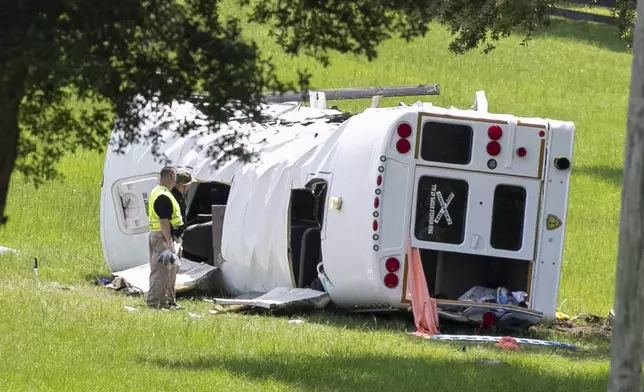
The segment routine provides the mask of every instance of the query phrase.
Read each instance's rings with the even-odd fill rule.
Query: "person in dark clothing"
[[[189,188],[189,185],[193,183],[193,179],[191,175],[187,171],[183,170],[177,170],[176,180],[176,184],[171,191],[171,192],[179,204],[183,221],[183,225],[173,229],[173,233],[177,238],[181,238],[185,229],[187,224],[186,209],[186,204],[184,196]]]
[[[170,191],[178,203],[180,207],[181,214],[183,221],[183,226],[173,227],[173,234],[176,238],[180,238],[184,232],[187,221],[186,220],[186,205],[184,195],[176,186]]]

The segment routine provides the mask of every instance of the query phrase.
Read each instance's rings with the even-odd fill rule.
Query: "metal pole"
[[[312,91],[325,93],[327,101],[336,100],[359,99],[369,99],[375,96],[389,97],[412,96],[437,95],[440,93],[438,85],[433,84],[427,85],[401,86],[370,87],[368,88],[353,88],[335,89],[313,90]],[[263,95],[267,102],[278,103],[305,100],[309,100],[309,91],[301,92],[285,93],[281,95],[274,93],[269,93]]]
[[[439,95],[440,91],[438,85],[434,84],[426,85],[400,86],[371,87],[367,88],[354,88],[311,90],[314,92],[324,92],[327,101],[336,100],[361,99],[370,99],[375,96],[388,97],[413,96]],[[272,103],[297,102],[309,100],[309,90],[302,92],[288,92],[283,94],[273,93],[272,92],[263,94],[264,101]],[[203,100],[203,95],[198,94],[190,96],[192,100],[199,102]]]

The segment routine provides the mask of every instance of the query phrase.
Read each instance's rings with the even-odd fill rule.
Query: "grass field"
[[[62,165],[67,180],[35,189],[18,176],[14,177],[9,196],[9,225],[0,231],[0,244],[22,250],[18,256],[0,256],[0,391],[60,390],[85,391],[117,387],[132,390],[208,390],[225,387],[231,390],[372,390],[376,388],[463,390],[486,388],[522,390],[605,391],[608,345],[605,339],[580,339],[537,330],[537,336],[563,339],[580,344],[584,350],[578,353],[529,348],[525,354],[505,354],[491,346],[473,346],[463,353],[454,345],[433,343],[405,336],[405,322],[355,318],[311,316],[303,325],[290,325],[282,318],[207,313],[211,306],[201,301],[185,301],[186,311],[157,313],[139,308],[142,300],[114,295],[90,284],[92,276],[108,273],[103,264],[98,227],[98,209],[102,170],[102,155],[83,151],[65,159]],[[434,25],[428,37],[408,44],[395,40],[382,45],[379,58],[372,63],[350,56],[335,56],[328,70],[307,59],[291,59],[281,54],[258,27],[247,32],[278,62],[285,77],[294,74],[294,67],[306,66],[313,71],[315,86],[325,88],[398,84],[439,83],[442,94],[430,100],[440,106],[469,107],[476,89],[486,90],[491,111],[575,121],[577,130],[564,264],[559,299],[563,311],[573,314],[591,312],[604,315],[612,308],[624,133],[631,60],[613,27],[553,18],[552,26],[538,35],[527,48],[519,46],[520,37],[514,36],[501,42],[497,50],[486,56],[475,52],[459,57],[446,51],[451,36],[442,28]],[[472,364],[476,358],[499,358],[508,362],[503,365]],[[39,257],[40,281],[33,279],[32,257]],[[366,106],[366,101],[342,105],[343,109],[356,111]],[[192,319],[187,311],[203,314],[205,319]],[[140,309],[131,313],[122,308],[126,304]]]

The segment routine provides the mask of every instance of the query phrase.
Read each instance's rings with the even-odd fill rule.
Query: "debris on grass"
[[[482,343],[499,342],[503,339],[507,340],[508,337],[491,336],[481,335],[456,335],[440,334],[438,335],[433,335],[429,338],[430,340],[451,341],[465,341],[475,343]],[[511,338],[518,344],[527,345],[525,344],[556,348],[566,348],[574,351],[578,350],[577,346],[571,344],[554,341],[547,341],[538,339],[520,338]]]
[[[106,288],[116,291],[122,292],[128,294],[126,295],[138,296],[143,294],[143,291],[138,288],[133,286],[126,281],[123,277],[116,277],[112,282],[105,285]]]
[[[306,321],[299,319],[292,319],[288,321],[288,324],[293,324],[297,325],[302,324]]]
[[[226,313],[227,311],[228,310],[224,307],[220,305],[214,303],[213,308],[208,311],[209,314],[214,315],[221,313]]]
[[[563,312],[557,311],[555,315],[556,319],[559,320],[571,320],[571,317]]]
[[[0,247],[0,254],[7,253],[17,253],[17,250],[12,249],[7,247],[1,246]]]
[[[499,348],[503,350],[512,351],[522,351],[523,349],[514,337],[506,336],[500,339],[496,345]]]
[[[126,311],[131,312],[135,312],[137,309],[133,307],[129,306],[125,306],[123,307]]]
[[[175,288],[177,293],[182,293],[197,289],[199,285],[210,277],[211,273],[218,269],[217,268],[202,262],[196,262],[182,258],[180,268],[176,276]],[[125,286],[129,289],[125,292],[130,292],[135,290],[141,294],[146,294],[149,290],[150,263],[145,263],[139,266],[116,272],[112,272],[112,275],[116,277],[112,284],[116,290]]]
[[[584,314],[574,317],[569,320],[563,319],[556,319],[552,327],[551,328],[559,332],[568,333],[580,338],[591,337],[596,337],[607,338],[611,336],[614,317],[614,312],[612,309],[606,318],[592,314]]]
[[[192,318],[200,319],[204,319],[204,316],[200,314],[196,314],[191,312],[188,312],[188,316]]]
[[[330,303],[330,298],[328,293],[310,289],[300,288],[278,287],[268,292],[252,298],[246,298],[242,296],[230,299],[226,298],[215,298],[216,303],[224,305],[244,305],[272,310],[291,308],[310,309],[322,309]]]

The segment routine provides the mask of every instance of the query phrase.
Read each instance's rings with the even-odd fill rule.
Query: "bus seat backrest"
[[[190,254],[206,260],[211,261],[213,252],[212,221],[210,221],[193,225],[187,228],[183,236],[183,247],[186,252]]]
[[[300,260],[299,261],[300,265],[298,269],[297,282],[298,287],[303,287],[306,285],[310,285],[317,275],[316,267],[321,260],[321,245],[320,230],[316,227],[312,228],[307,228],[303,234],[302,240]]]
[[[291,226],[290,239],[291,254],[292,260],[293,277],[297,284],[297,281],[299,274],[300,261],[302,252],[303,237],[304,233],[310,226],[299,224]]]

